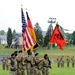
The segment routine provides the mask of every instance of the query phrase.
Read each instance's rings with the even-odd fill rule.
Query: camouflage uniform
[[[49,75],[50,73],[49,72],[49,68],[51,68],[51,61],[49,59],[47,54],[44,55],[43,64],[43,70],[42,71],[43,75]]]
[[[22,50],[20,50],[19,53],[18,53],[16,58],[17,62],[17,69],[18,67],[17,71],[17,75],[24,75],[24,71],[22,61],[23,53],[22,55]]]
[[[58,57],[57,60],[57,65],[59,69],[60,66],[60,57]]]
[[[7,56],[6,61],[6,70],[10,69],[9,68],[9,58]]]
[[[68,55],[66,61],[67,59],[67,67],[69,67],[70,61],[69,57]]]
[[[75,60],[73,55],[73,57],[71,58],[72,62],[72,67],[74,67]]]
[[[62,56],[60,60],[61,62],[61,67],[64,67],[64,56]]]
[[[17,62],[15,58],[15,55],[14,54],[10,55],[12,56],[10,60],[10,75],[17,75]]]
[[[26,63],[27,75],[32,75],[33,74],[32,69],[34,72],[33,67],[33,63],[32,65],[33,61],[33,56],[32,55],[28,55],[26,58]]]
[[[25,71],[26,65],[25,57],[22,57],[22,75],[25,75]]]
[[[6,61],[4,57],[2,61],[1,59],[2,63],[2,67],[4,71],[5,69]]]
[[[42,70],[41,60],[39,58],[38,53],[36,53],[34,58],[35,62],[35,64],[34,71],[35,71],[34,75],[41,75],[41,68]]]
[[[34,75],[34,58],[31,51],[29,49],[27,52],[28,54],[26,58],[26,65],[27,75]]]

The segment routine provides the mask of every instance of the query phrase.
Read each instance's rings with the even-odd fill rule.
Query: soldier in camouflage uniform
[[[75,60],[73,55],[73,57],[71,58],[72,62],[72,67],[74,67]]]
[[[24,75],[25,74],[24,71],[23,66],[24,66],[22,61],[23,57],[23,53],[21,49],[18,53],[16,58],[17,62],[17,69],[18,67],[17,71],[17,75]]]
[[[58,57],[57,60],[57,66],[59,69],[60,65],[60,57]]]
[[[61,62],[61,67],[64,67],[64,56],[62,56],[60,60]]]
[[[22,59],[22,75],[25,75],[26,63],[26,58],[24,56]]]
[[[33,59],[32,52],[29,50],[27,51],[28,55],[26,58],[26,65],[27,75],[34,75],[34,61],[33,63],[34,57]]]
[[[39,55],[40,54],[36,53],[34,58],[35,62],[35,64],[34,71],[35,71],[34,75],[41,75],[42,71],[41,72],[42,66],[40,63],[43,61],[41,59],[40,61]]]
[[[4,56],[3,60],[1,60],[2,62],[2,67],[4,71],[5,69],[6,61]]]
[[[43,64],[43,70],[42,71],[43,75],[49,75],[50,73],[49,72],[49,68],[51,68],[51,60],[50,62],[49,58],[47,54],[44,55]]]
[[[6,70],[10,69],[9,68],[9,58],[7,56],[6,61]]]
[[[13,54],[11,54],[10,65],[10,75],[17,75],[17,65],[16,56],[13,52]]]
[[[67,67],[69,67],[70,61],[69,57],[68,55],[66,61],[67,59]]]

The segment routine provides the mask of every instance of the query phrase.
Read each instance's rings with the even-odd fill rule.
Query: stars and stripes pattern
[[[28,50],[28,49],[34,45],[34,42],[31,36],[30,35],[29,31],[28,30],[27,24],[25,18],[22,7],[21,9],[21,13],[22,19],[22,32],[23,42],[22,47],[24,52]]]

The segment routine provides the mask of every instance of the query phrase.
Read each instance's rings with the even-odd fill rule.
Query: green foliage
[[[43,44],[43,39],[42,30],[38,23],[36,23],[34,29],[36,36],[37,41],[40,46],[44,45]]]
[[[14,39],[16,35],[16,31],[14,29],[12,33],[13,39]]]
[[[44,38],[44,46],[46,47],[48,45],[49,41],[50,38],[53,30],[53,26],[51,25],[49,25],[46,35]]]
[[[70,33],[64,33],[65,37],[66,35],[66,41],[69,42],[67,43],[71,45],[72,43],[72,34]]]
[[[12,37],[12,32],[11,28],[8,28],[7,37],[7,41],[8,47],[10,47],[12,43],[12,41],[13,35]]]
[[[0,35],[4,35],[5,33],[5,31],[4,30],[0,30]]]
[[[75,30],[72,34],[73,45],[74,44],[75,46]]]

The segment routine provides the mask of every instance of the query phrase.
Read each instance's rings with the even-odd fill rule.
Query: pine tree
[[[37,41],[40,46],[44,45],[43,44],[43,39],[42,30],[40,26],[39,27],[39,23],[36,23],[34,29],[36,36]]]
[[[49,40],[51,36],[53,30],[53,26],[51,25],[49,25],[46,35],[44,38],[44,47],[48,46]]]
[[[15,29],[14,28],[12,35],[14,40],[15,36],[16,38],[16,33]]]
[[[73,45],[74,44],[75,46],[75,30],[72,34]]]
[[[11,45],[12,44],[12,40],[13,36],[12,35],[12,31],[10,27],[8,28],[7,37],[7,42],[9,49]]]

